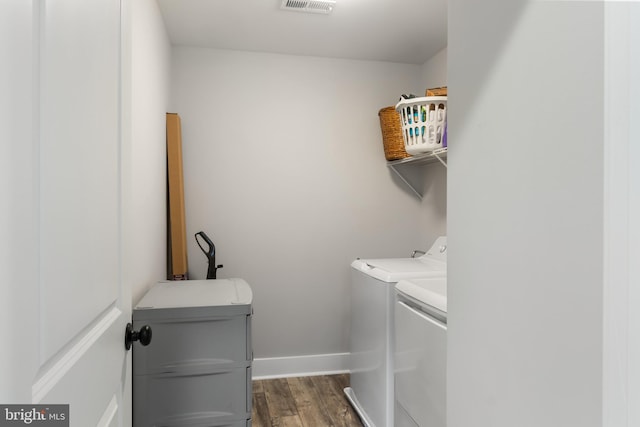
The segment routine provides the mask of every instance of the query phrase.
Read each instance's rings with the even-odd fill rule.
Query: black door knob
[[[140,341],[140,345],[147,346],[151,342],[152,336],[152,331],[150,326],[146,325],[141,328],[140,331],[134,331],[131,323],[128,323],[126,327],[125,336],[125,349],[128,350],[130,349],[134,341]]]

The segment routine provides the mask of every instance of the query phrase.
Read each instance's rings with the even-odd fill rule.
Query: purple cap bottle
[[[447,147],[447,124],[445,121],[445,127],[443,136],[442,141],[442,148]]]

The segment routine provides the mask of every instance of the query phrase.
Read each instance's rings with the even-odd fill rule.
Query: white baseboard
[[[311,355],[287,357],[265,358],[257,358],[253,360],[252,369],[252,378],[258,380],[262,379],[322,375],[329,375],[349,372],[348,366],[350,353],[340,353],[336,354],[329,354]]]

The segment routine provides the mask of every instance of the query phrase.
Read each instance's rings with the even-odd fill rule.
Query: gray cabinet
[[[133,427],[180,427],[249,426],[251,422],[251,368],[252,358],[251,335],[252,293],[248,284],[242,279],[162,282],[153,287],[133,310],[133,323],[135,331],[148,324],[152,330],[152,342],[147,346],[134,345],[133,360]]]

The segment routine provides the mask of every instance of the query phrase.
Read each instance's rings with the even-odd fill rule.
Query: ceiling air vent
[[[336,0],[282,0],[281,9],[286,10],[302,12],[327,14],[331,13],[336,2]]]

